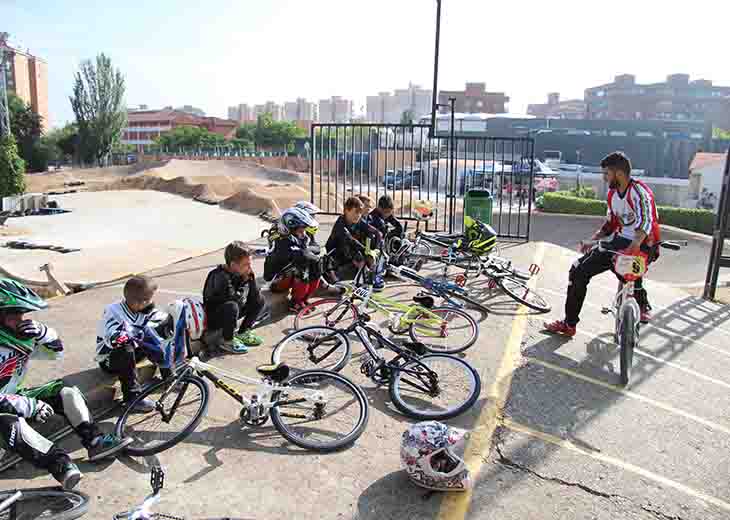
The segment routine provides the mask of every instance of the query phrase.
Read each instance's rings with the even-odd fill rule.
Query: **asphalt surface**
[[[487,318],[474,312],[480,323],[480,340],[464,356],[482,375],[482,395],[473,409],[449,423],[472,429],[466,464],[478,475],[473,493],[447,497],[412,486],[399,467],[400,434],[412,422],[392,408],[386,389],[377,387],[359,373],[358,349],[344,372],[363,387],[372,406],[368,429],[351,449],[325,456],[303,451],[287,443],[269,424],[259,428],[241,427],[238,422],[239,406],[222,392],[214,392],[208,415],[189,440],[158,456],[168,475],[159,511],[194,518],[228,515],[250,518],[389,518],[492,519],[572,518],[701,519],[730,517],[728,478],[730,426],[727,416],[730,358],[730,307],[704,302],[664,283],[700,279],[694,254],[668,252],[650,273],[647,287],[656,312],[652,326],[642,328],[640,350],[635,354],[633,378],[626,388],[618,386],[618,354],[612,343],[612,319],[599,312],[610,300],[616,285],[609,274],[593,280],[576,337],[569,341],[542,333],[542,322],[561,317],[568,267],[578,253],[555,244],[535,242],[502,247],[502,253],[524,267],[538,259],[543,271],[531,282],[554,306],[549,315],[530,314],[499,293],[486,300],[492,311]],[[93,331],[104,304],[120,296],[120,286],[106,286],[55,301],[42,318],[62,331],[69,345],[66,365],[33,369],[29,384],[59,374],[93,373]],[[125,457],[103,464],[80,463],[85,476],[79,488],[92,495],[91,518],[105,518],[140,501],[148,491],[147,461]],[[157,302],[162,305],[186,294],[198,293],[208,270],[221,261],[219,253],[152,271],[160,286]],[[269,362],[271,348],[292,325],[292,317],[281,313],[277,305],[273,322],[259,329],[267,342],[245,355],[215,357],[212,363],[253,376],[255,365]],[[49,476],[24,464],[1,474],[5,488],[50,485]],[[540,229],[568,245],[583,229],[592,230],[596,222],[581,222],[571,229],[535,219],[533,239],[540,240]],[[391,283],[384,293],[407,299],[415,290]],[[70,436],[62,443],[79,460],[85,455],[76,440]],[[680,266],[678,274],[663,266],[665,262]],[[261,272],[261,258],[254,265]]]

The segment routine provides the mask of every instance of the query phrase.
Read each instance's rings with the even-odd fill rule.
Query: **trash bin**
[[[492,218],[493,198],[489,190],[482,188],[475,188],[467,190],[464,200],[464,216],[469,216],[491,226]]]

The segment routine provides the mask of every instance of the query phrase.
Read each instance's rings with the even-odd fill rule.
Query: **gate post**
[[[454,232],[455,217],[455,202],[456,198],[455,187],[455,159],[457,155],[455,133],[455,117],[454,110],[456,98],[450,96],[449,101],[451,114],[450,117],[450,167],[449,180],[450,186],[448,195],[449,199],[449,232],[450,234]]]
[[[705,286],[702,298],[712,300],[715,298],[717,284],[720,267],[730,267],[730,258],[723,256],[723,247],[728,225],[728,216],[730,212],[730,149],[728,149],[724,172],[720,199],[713,232],[713,240],[708,267]]]

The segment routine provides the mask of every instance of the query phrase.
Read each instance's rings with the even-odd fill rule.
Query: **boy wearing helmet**
[[[64,450],[38,433],[28,422],[44,422],[58,411],[64,415],[88,451],[88,460],[94,461],[110,457],[130,443],[132,439],[122,440],[114,435],[102,433],[92,418],[84,397],[78,388],[65,386],[61,380],[56,380],[39,387],[22,389],[22,382],[27,372],[29,361],[36,358],[59,359],[63,353],[63,344],[55,331],[40,322],[26,318],[26,313],[47,308],[47,304],[33,291],[16,281],[4,277],[0,282],[0,439],[3,448],[17,454],[37,467],[47,470],[66,489],[73,489],[83,476]]]
[[[227,246],[224,253],[226,265],[220,265],[209,273],[204,284],[203,297],[209,331],[221,331],[223,342],[218,344],[222,349],[235,354],[247,353],[249,347],[260,346],[264,340],[252,331],[252,327],[265,305],[264,301],[256,282],[256,277],[251,265],[251,253],[242,241],[234,241]],[[242,320],[241,325],[237,327],[238,320]]]
[[[119,379],[124,403],[128,405],[134,401],[142,390],[136,365],[140,361],[146,358],[158,365],[164,365],[164,355],[161,350],[145,343],[144,339],[148,327],[157,325],[168,318],[167,314],[156,309],[153,299],[158,286],[153,280],[145,276],[132,276],[124,285],[122,300],[106,306],[97,327],[95,360],[103,371],[116,375]],[[145,413],[154,410],[154,402],[147,398],[135,403],[135,411]],[[170,368],[161,368],[162,377],[169,375]]]
[[[264,268],[264,280],[271,282],[271,288],[273,292],[280,292],[291,291],[289,302],[289,307],[292,312],[298,312],[308,304],[308,298],[319,288],[321,275],[320,248],[314,237],[318,229],[318,224],[311,214],[301,208],[294,207],[287,209],[282,215],[281,222],[287,233],[282,235],[275,241],[272,251],[266,258]]]

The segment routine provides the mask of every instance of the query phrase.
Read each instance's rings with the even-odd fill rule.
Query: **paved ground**
[[[476,407],[451,423],[473,429],[467,453],[468,466],[480,473],[473,493],[444,497],[413,487],[398,468],[399,434],[409,422],[391,408],[385,389],[377,389],[360,375],[357,360],[345,372],[365,388],[372,406],[369,428],[353,448],[340,453],[319,456],[291,447],[270,427],[242,430],[237,422],[238,407],[220,392],[214,395],[208,417],[188,441],[159,457],[169,474],[164,508],[193,518],[226,514],[254,518],[395,518],[490,519],[574,518],[701,519],[730,517],[727,479],[730,426],[728,415],[730,307],[704,302],[661,282],[659,263],[647,285],[657,315],[652,326],[642,328],[642,345],[636,356],[633,380],[627,388],[618,387],[616,349],[611,343],[611,320],[598,311],[611,297],[615,284],[608,274],[592,282],[578,337],[567,342],[540,332],[542,321],[560,317],[569,266],[577,253],[553,244],[531,243],[503,248],[504,254],[525,265],[537,260],[544,268],[534,283],[555,306],[548,316],[529,315],[501,295],[489,301],[493,313],[482,323],[479,343],[465,354],[481,373],[483,390]],[[64,330],[70,352],[66,364],[77,372],[92,371],[93,327],[104,303],[117,297],[121,288],[110,285],[54,302],[44,319]],[[97,519],[124,508],[147,493],[147,475],[143,460],[124,459],[102,465],[81,464],[87,476],[80,487],[93,495],[92,514]],[[220,260],[217,254],[153,271],[161,287],[158,303],[163,304],[181,295],[198,292],[207,270]],[[254,365],[268,361],[271,349],[265,345],[245,355],[218,357],[213,362],[252,375]],[[48,478],[24,464],[2,474],[5,487],[48,484]],[[291,317],[278,315],[274,323],[261,329],[270,346],[291,326]],[[663,261],[685,265],[684,272],[691,276],[696,258],[668,251]],[[84,454],[72,438],[63,442],[79,458]],[[31,378],[44,379],[59,367],[31,373]],[[403,287],[390,287],[391,294],[403,293]],[[567,242],[577,235],[565,233]]]
[[[15,275],[33,279],[44,279],[37,269],[41,265],[52,261],[58,278],[67,282],[94,282],[112,279],[202,254],[221,247],[234,238],[251,241],[265,225],[256,217],[195,202],[179,196],[155,191],[109,191],[80,193],[51,197],[59,202],[60,207],[73,210],[69,213],[49,216],[34,216],[10,219],[8,227],[17,227],[27,231],[27,235],[14,236],[13,240],[28,240],[35,243],[81,249],[81,251],[65,254],[44,250],[24,250],[2,249],[0,265]]]

